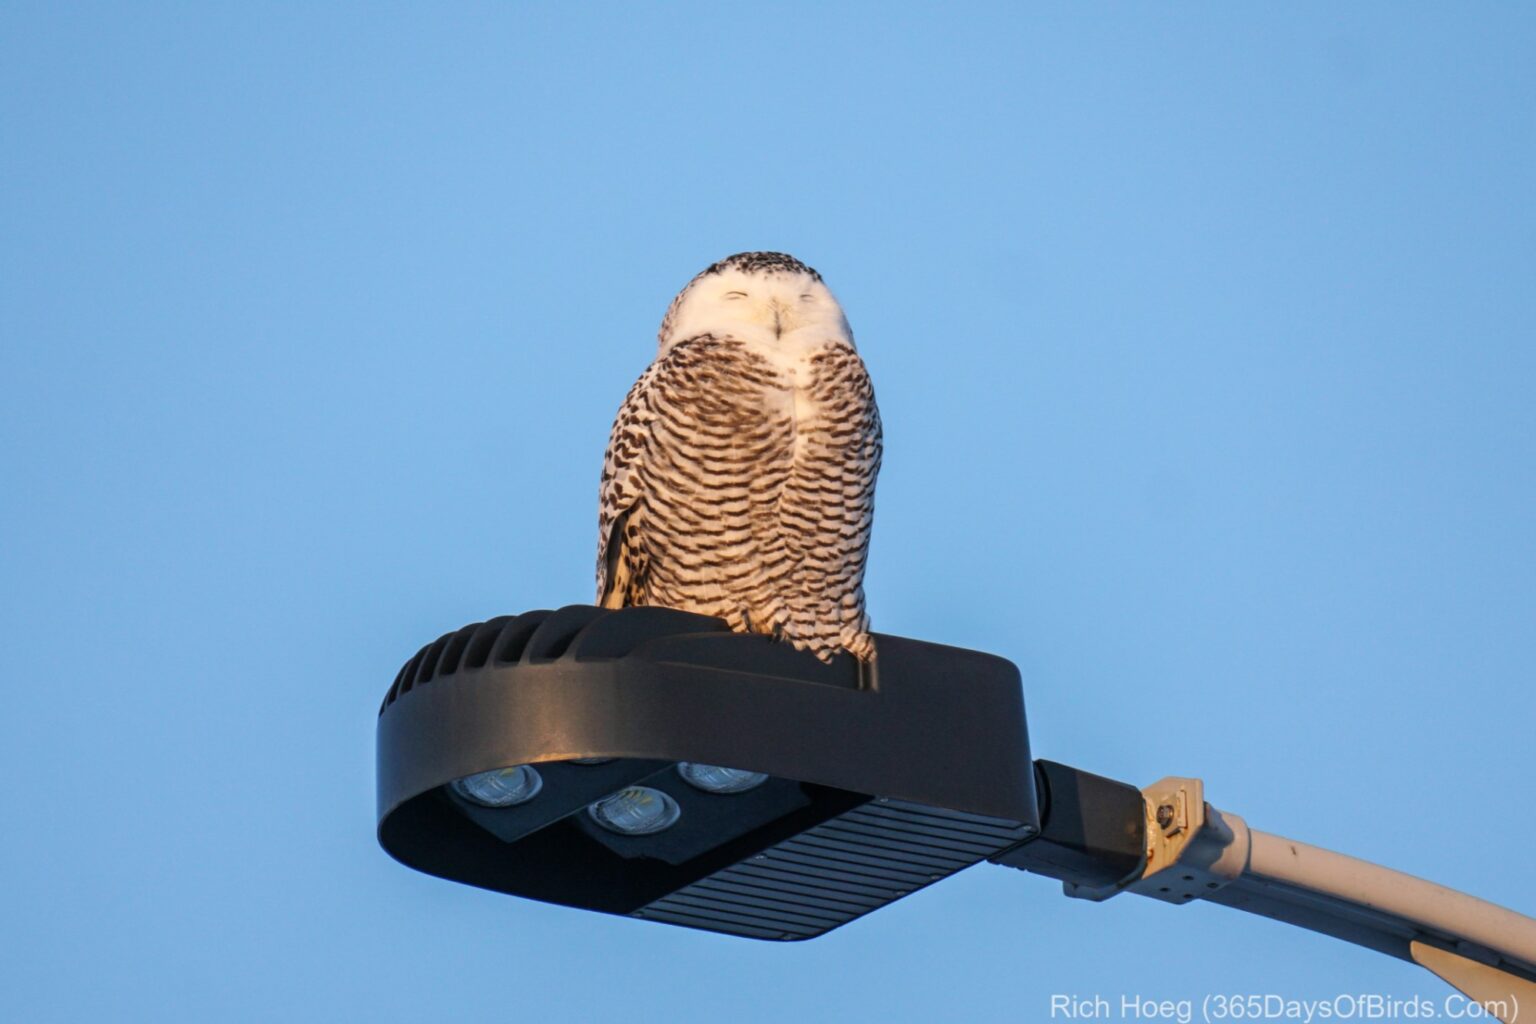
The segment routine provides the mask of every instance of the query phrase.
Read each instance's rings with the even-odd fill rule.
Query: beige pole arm
[[[1066,883],[1067,895],[1096,900],[1127,890],[1179,905],[1201,899],[1314,930],[1420,964],[1448,982],[1505,1024],[1536,1021],[1536,920],[1446,887],[1369,862],[1249,828],[1241,817],[1212,808],[1204,799],[1201,780],[1171,776],[1143,790],[1146,812],[1146,854],[1140,871],[1110,887],[1093,889]]]

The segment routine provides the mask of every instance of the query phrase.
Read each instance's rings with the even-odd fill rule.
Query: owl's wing
[[[663,363],[659,361],[651,365],[629,391],[615,418],[605,456],[599,495],[599,531],[596,570],[597,604],[605,608],[623,608],[634,567],[634,557],[624,549],[624,525],[644,495],[644,473],[649,447],[650,426],[655,417],[654,392]]]

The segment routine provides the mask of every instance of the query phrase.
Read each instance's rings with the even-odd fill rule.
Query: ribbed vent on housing
[[[804,939],[814,937],[973,864],[1029,837],[1029,827],[1013,821],[893,800],[877,800],[858,807],[748,859],[691,884],[638,910],[634,916],[702,929],[766,939]]]
[[[401,669],[380,707],[381,715],[402,696],[437,679],[490,666],[547,664],[574,654],[583,660],[623,658],[639,644],[661,637],[728,631],[722,620],[669,609],[640,607],[612,611],[576,604],[553,611],[536,610],[513,617],[502,616],[446,634],[421,649]]]

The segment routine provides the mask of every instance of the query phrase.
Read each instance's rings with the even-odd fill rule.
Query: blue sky
[[[1051,994],[1195,998],[1212,993],[1444,995],[1450,990],[1412,966],[1220,907],[1066,901],[1050,881],[983,865],[818,941],[783,948],[548,907],[426,878],[389,861],[373,841],[373,715],[399,664],[428,638],[491,615],[589,600],[598,468],[614,408],[653,353],[655,327],[673,293],[706,263],[739,249],[783,249],[818,267],[845,304],[878,392],[888,437],[868,585],[877,630],[997,652],[1021,665],[1036,754],[1141,784],[1172,773],[1203,776],[1210,800],[1261,828],[1382,862],[1535,914],[1536,777],[1536,305],[1535,16],[1518,5],[582,5],[11,5],[0,14],[0,631],[10,671],[0,729],[7,904],[0,932],[0,1018],[31,1021],[136,1020],[1047,1020]]]

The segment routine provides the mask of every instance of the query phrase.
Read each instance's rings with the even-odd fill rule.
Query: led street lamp
[[[1412,876],[1252,828],[1239,816],[1210,806],[1199,779],[1170,776],[1144,789],[1044,760],[1031,764],[1017,669],[1000,657],[881,635],[872,666],[842,655],[830,666],[766,637],[731,633],[719,620],[664,609],[571,607],[474,624],[427,645],[403,667],[386,697],[378,722],[378,835],[385,850],[409,866],[456,881],[569,906],[763,939],[812,938],[984,859],[1061,880],[1067,895],[1097,901],[1128,891],[1176,905],[1209,901],[1314,930],[1419,964],[1445,979],[1506,1024],[1536,1002],[1536,920]]]
[[[987,655],[882,635],[872,667],[844,655],[829,666],[770,638],[732,633],[718,620],[654,607],[609,611],[575,606],[472,625],[429,644],[404,666],[384,702],[378,724],[379,840],[394,857],[419,870],[485,888],[566,905],[765,939],[808,939],[1018,844],[1039,826],[1018,673],[1010,662]],[[504,777],[534,771],[543,785],[504,802],[481,798],[475,780]]]

